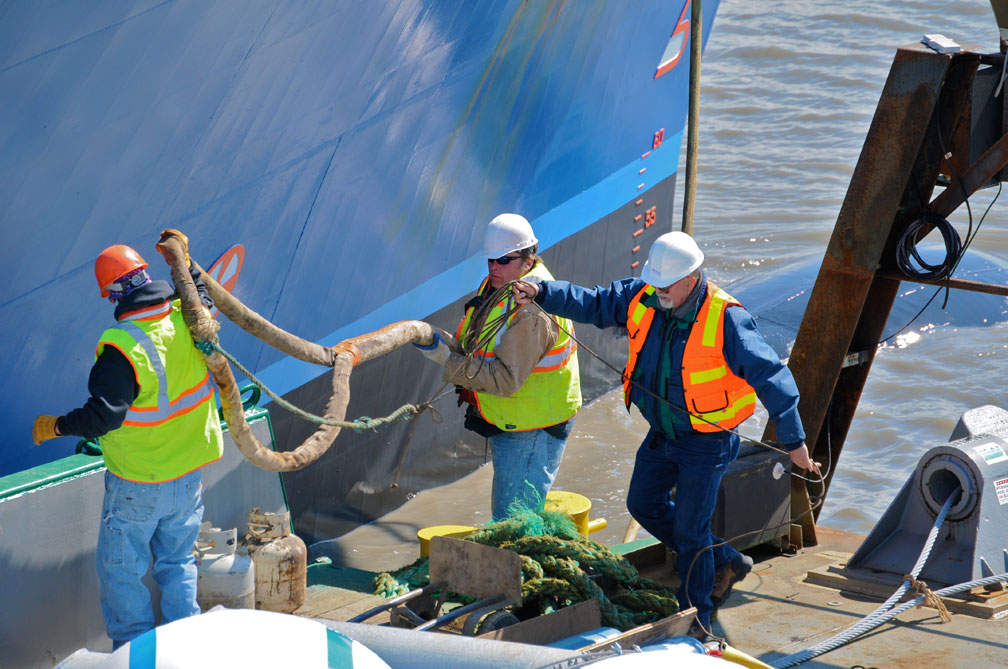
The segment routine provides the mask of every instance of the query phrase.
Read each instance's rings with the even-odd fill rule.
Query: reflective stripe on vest
[[[718,432],[720,427],[734,428],[754,413],[756,397],[754,389],[745,381],[730,371],[724,358],[723,343],[723,326],[725,310],[730,306],[739,306],[739,302],[708,280],[706,297],[698,312],[688,337],[683,357],[682,375],[684,396],[690,415],[691,428],[699,432]],[[654,310],[640,303],[648,295],[653,294],[654,288],[647,284],[632,300],[628,308],[627,328],[630,335],[628,363],[624,373],[624,396],[628,408],[630,403],[630,379],[653,319]]]
[[[551,372],[564,366],[577,349],[577,345],[572,339],[568,337],[566,342],[556,347],[541,359],[533,370],[533,373]]]
[[[539,361],[532,371],[534,373],[539,373],[553,371],[564,366],[572,355],[577,351],[577,344],[570,339],[567,342],[553,349]],[[473,353],[474,357],[478,357],[487,359],[491,359],[496,357],[494,353],[480,350]]]
[[[520,389],[508,398],[476,391],[476,406],[483,419],[505,431],[538,429],[567,421],[576,414],[581,405],[581,398],[578,363],[576,355],[577,345],[567,332],[573,332],[573,324],[567,319],[561,319],[551,316],[560,328],[556,344],[536,365]],[[474,353],[474,357],[488,360],[495,358],[494,349],[499,344],[507,328],[517,315],[517,310],[509,319],[507,324],[496,332],[493,340]],[[462,341],[472,323],[476,307],[470,307],[456,329],[456,338]],[[486,322],[493,322],[505,312],[511,298],[508,297],[493,306],[486,318]],[[553,278],[540,261],[525,275],[548,280]],[[484,280],[479,289],[480,294],[486,288],[488,280]]]
[[[167,377],[160,356],[154,343],[147,334],[131,321],[120,321],[117,327],[129,333],[145,351],[158,378],[158,405],[154,407],[139,407],[131,404],[123,425],[155,425],[192,410],[204,402],[211,400],[213,396],[213,390],[208,372],[201,381],[192,387],[185,390],[173,401],[169,401]]]
[[[470,320],[475,312],[475,306],[467,308],[464,316],[457,327],[455,334],[456,339],[462,344],[462,336],[464,331],[467,327]],[[488,284],[489,276],[482,281],[477,291],[477,295],[482,294]],[[501,306],[504,304],[499,302],[497,306]]]
[[[152,307],[130,312],[100,337],[95,356],[101,355],[106,347],[113,347],[120,351],[132,365],[139,391],[128,410],[123,425],[99,437],[108,470],[120,478],[145,483],[154,483],[173,480],[220,458],[223,451],[223,440],[213,389],[203,356],[195,347],[180,312],[178,302],[166,302]]]
[[[687,341],[684,353],[683,380],[684,395],[693,429],[700,432],[715,432],[720,430],[713,423],[728,428],[734,428],[754,413],[756,401],[755,391],[748,383],[730,371],[724,357],[723,327],[725,312],[729,306],[740,306],[738,302],[712,282],[708,281],[706,299],[698,311],[696,322]],[[698,413],[705,421],[693,415]]]
[[[561,330],[558,339],[558,345],[552,349],[542,358],[538,362],[531,373],[539,373],[553,371],[563,367],[577,350],[577,343]],[[497,332],[494,338],[494,347],[488,350],[481,349],[474,352],[473,356],[488,359],[496,357],[493,351],[500,343],[502,337],[507,328],[502,326]],[[467,317],[462,320],[456,332],[457,339],[461,336],[462,328],[466,325],[469,315],[467,312]],[[495,308],[503,310],[506,306],[506,301],[497,304]],[[515,318],[518,312],[517,311],[510,317],[509,322]],[[572,324],[567,329],[572,331]]]
[[[634,297],[628,306],[627,328],[628,332],[628,360],[623,373],[623,384],[625,404],[629,409],[632,373],[654,317],[654,310],[647,307],[641,303],[645,297],[654,294],[655,288],[647,283]]]

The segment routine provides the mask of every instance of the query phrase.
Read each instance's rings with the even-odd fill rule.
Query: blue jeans
[[[197,470],[175,480],[151,484],[128,481],[106,471],[105,492],[98,540],[96,561],[100,585],[101,604],[108,634],[116,647],[155,627],[155,619],[149,591],[142,580],[153,560],[153,577],[161,591],[161,624],[200,613],[196,600],[197,570],[192,550],[202,521],[201,472]]]
[[[715,571],[726,565],[738,552],[727,544],[708,550],[703,550],[722,540],[711,535],[710,524],[721,480],[728,467],[739,455],[740,440],[736,435],[725,433],[691,435],[671,442],[661,433],[651,429],[638,451],[627,497],[627,507],[632,516],[653,536],[676,552],[676,566],[682,580],[678,595],[681,608],[696,606],[698,620],[709,629],[712,606],[710,598],[713,587]]]
[[[518,502],[533,510],[540,509],[554,481],[564,453],[566,441],[552,436],[542,429],[524,431],[503,432],[489,438],[492,449],[493,465],[492,502],[492,517],[494,521],[506,519],[511,504]]]

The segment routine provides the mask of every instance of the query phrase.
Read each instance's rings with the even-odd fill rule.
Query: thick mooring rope
[[[219,343],[210,341],[198,341],[195,345],[206,354],[217,352],[221,354],[253,383],[260,387],[277,405],[304,419],[314,423],[353,429],[357,431],[368,429],[374,429],[391,423],[408,421],[412,417],[427,409],[436,412],[429,404],[414,405],[410,404],[404,404],[391,414],[381,418],[374,418],[363,416],[352,421],[332,420],[308,412],[290,403],[274,392],[227,351],[220,347]]]
[[[473,533],[467,540],[516,552],[521,556],[522,578],[522,606],[515,609],[535,615],[546,613],[589,599],[596,599],[600,602],[602,623],[622,631],[666,617],[680,611],[674,592],[662,584],[642,577],[628,561],[602,545],[580,535],[570,517],[560,512],[537,512],[525,511]],[[424,557],[396,571],[380,573],[374,580],[376,594],[386,597],[394,597],[430,583],[428,558]]]
[[[156,247],[171,267],[172,278],[181,301],[181,313],[195,342],[217,342],[218,324],[211,320],[200,298],[191,273],[192,267],[200,271],[207,290],[220,312],[248,333],[294,358],[331,368],[331,392],[324,413],[325,421],[299,445],[289,451],[275,451],[263,445],[255,436],[245,417],[240,394],[228,359],[218,351],[204,352],[204,360],[220,392],[221,409],[234,443],[249,462],[263,470],[286,472],[303,469],[324,455],[342,430],[337,421],[344,421],[350,398],[350,377],[355,367],[364,362],[378,358],[410,343],[428,346],[434,341],[435,331],[430,325],[421,321],[399,321],[381,329],[342,341],[332,347],[325,347],[284,331],[240,302],[191,260],[184,236],[176,230],[164,231]],[[356,430],[369,425],[359,421],[349,425]]]

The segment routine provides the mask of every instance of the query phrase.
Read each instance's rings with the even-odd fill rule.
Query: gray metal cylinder
[[[950,521],[957,521],[966,519],[977,512],[978,492],[978,480],[982,477],[976,464],[961,449],[948,447],[939,447],[928,452],[919,465],[921,474],[918,478],[918,491],[932,516],[936,517],[950,495],[958,495],[959,499],[950,509],[946,517]]]
[[[953,433],[956,441],[929,449],[922,457],[917,467],[861,546],[848,562],[848,568],[888,573],[900,578],[911,570],[923,548],[922,544],[949,495],[955,498],[920,577],[930,583],[948,585],[970,581],[1008,570],[1008,442],[1006,413],[1000,409],[988,406],[966,412]]]

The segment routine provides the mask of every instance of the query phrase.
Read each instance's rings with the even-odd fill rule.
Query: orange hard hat
[[[98,256],[95,263],[95,274],[101,293],[101,297],[109,297],[109,286],[125,275],[133,271],[146,268],[149,264],[132,248],[125,245],[118,244],[109,247],[102,251]]]

